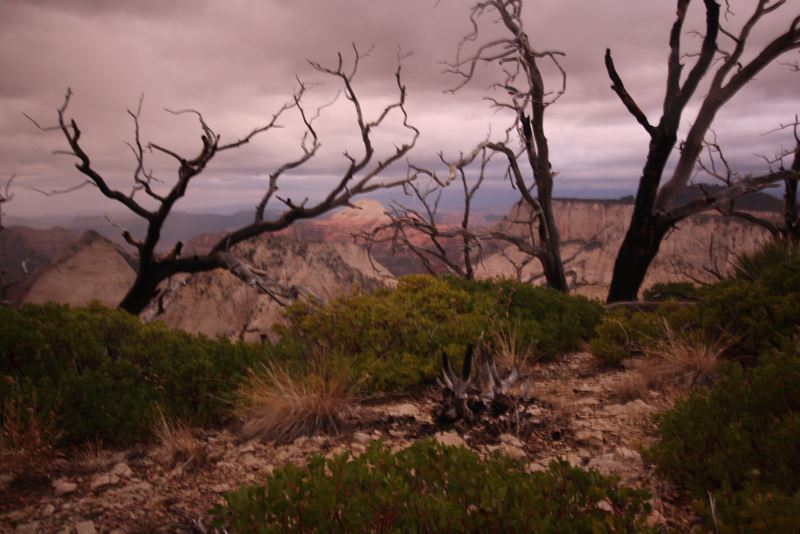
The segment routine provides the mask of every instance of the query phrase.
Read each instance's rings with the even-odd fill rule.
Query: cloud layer
[[[364,51],[374,44],[372,55],[363,65],[355,82],[368,112],[375,113],[397,97],[392,75],[398,48],[415,53],[403,63],[410,119],[423,132],[412,162],[434,165],[438,151],[453,155],[468,150],[491,131],[500,132],[510,117],[493,112],[482,98],[498,73],[482,68],[473,83],[454,95],[443,92],[458,81],[442,73],[441,61],[454,58],[459,37],[471,28],[464,0],[332,0],[171,0],[91,0],[3,0],[0,9],[0,178],[17,172],[20,183],[51,190],[81,181],[68,157],[50,154],[64,146],[57,133],[39,133],[21,114],[25,112],[50,124],[68,86],[76,93],[68,113],[82,125],[85,145],[97,167],[121,188],[129,183],[134,163],[124,141],[131,140],[132,124],[126,112],[144,94],[143,137],[190,155],[199,147],[199,130],[191,117],[174,117],[162,109],[191,107],[202,111],[211,126],[229,140],[264,122],[293,92],[296,76],[312,84],[310,107],[329,101],[339,91],[335,83],[313,71],[306,58],[332,65],[339,49],[348,57],[353,42]],[[674,15],[674,2],[662,0],[528,0],[524,20],[535,47],[563,50],[568,78],[566,95],[549,111],[547,128],[552,145],[552,164],[559,172],[557,193],[563,196],[600,196],[633,190],[647,149],[647,137],[610,91],[602,60],[606,46],[612,49],[620,74],[653,121],[657,119],[663,92],[669,27]],[[800,112],[798,74],[774,64],[738,95],[719,116],[715,128],[732,161],[746,171],[760,168],[755,154],[773,155],[790,142],[786,134],[760,135]],[[216,159],[178,209],[199,209],[254,204],[270,170],[299,151],[298,117],[290,112],[283,121],[286,127],[261,137],[249,147]],[[294,196],[320,195],[346,164],[341,152],[359,150],[349,104],[341,98],[318,121],[323,147],[318,159],[285,180],[283,189]],[[97,192],[86,188],[67,197],[47,197],[21,190],[8,210],[13,216],[47,213],[115,211],[97,199]],[[769,17],[753,38],[754,50],[788,26],[794,5]],[[384,152],[408,137],[395,119],[377,137]],[[731,1],[734,14],[725,24],[734,29],[752,8],[752,0]],[[168,182],[175,168],[169,161],[154,157],[149,164]],[[484,205],[502,200],[502,181],[499,176]],[[686,29],[702,30],[702,14],[695,6]],[[687,52],[698,46],[698,39],[686,35]],[[483,35],[499,35],[489,24]]]

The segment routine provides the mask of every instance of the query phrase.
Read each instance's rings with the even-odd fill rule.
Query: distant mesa
[[[235,255],[246,260],[252,268],[265,272],[264,278],[269,285],[285,289],[290,288],[298,294],[326,300],[351,290],[355,285],[367,290],[395,285],[396,280],[382,265],[371,262],[364,249],[352,243],[340,242],[305,242],[287,237],[268,236],[241,243],[233,250]],[[157,319],[172,327],[213,336],[219,335],[253,341],[258,341],[272,333],[272,325],[281,318],[282,307],[268,296],[241,281],[228,271],[218,269],[210,272],[174,277],[159,302],[154,302],[142,315],[147,320]]]
[[[109,307],[117,306],[134,281],[135,271],[131,260],[123,251],[110,241],[93,231],[86,231],[79,240],[53,259],[48,266],[44,267],[35,275],[21,300],[25,303],[41,303],[52,301],[78,306],[85,305],[96,299]]]
[[[353,223],[364,226],[375,225],[383,222],[388,219],[385,213],[385,208],[381,202],[371,199],[359,199],[354,202],[355,208],[351,207],[346,208],[337,212],[330,217],[330,221],[337,223]]]

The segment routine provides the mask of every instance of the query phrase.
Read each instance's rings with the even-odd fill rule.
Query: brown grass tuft
[[[653,347],[645,350],[645,357],[640,367],[640,371],[648,382],[662,388],[673,388],[684,390],[713,383],[718,374],[718,369],[727,346],[720,340],[709,342],[695,336],[687,334],[677,334],[665,322],[663,339],[657,341]]]
[[[36,412],[38,404],[35,394],[26,403],[18,398],[7,398],[0,407],[2,424],[0,426],[0,456],[13,456],[18,458],[37,457],[52,450],[54,442],[58,439],[60,434],[57,430],[53,416],[44,416]]]
[[[205,450],[202,444],[194,435],[190,427],[181,421],[167,421],[162,412],[154,432],[160,444],[159,458],[162,463],[169,466],[173,466],[180,463],[196,465],[203,463],[205,456]]]
[[[240,434],[244,440],[257,439],[282,443],[292,441],[298,437],[313,435],[318,433],[337,434],[345,417],[355,406],[355,385],[350,376],[346,366],[331,364],[322,364],[322,358],[315,358],[304,373],[292,373],[274,363],[267,364],[261,369],[251,372],[250,379],[240,391],[242,403],[241,416],[244,421]]]
[[[650,379],[637,369],[626,373],[622,376],[620,381],[612,388],[611,393],[612,398],[619,402],[626,402],[638,399],[643,399],[647,397],[652,386]]]

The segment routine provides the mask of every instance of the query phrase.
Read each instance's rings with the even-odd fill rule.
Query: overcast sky
[[[459,37],[469,29],[466,0],[281,0],[0,0],[0,180],[16,172],[19,184],[46,189],[65,187],[82,181],[69,157],[51,154],[65,145],[58,133],[40,133],[21,113],[26,112],[44,124],[53,124],[67,86],[75,92],[68,112],[84,130],[83,144],[98,169],[113,183],[126,190],[135,164],[124,142],[131,139],[132,123],[126,112],[143,93],[142,137],[192,156],[199,146],[199,130],[193,118],[168,115],[163,108],[195,108],[203,112],[209,124],[228,141],[263,123],[293,93],[296,75],[311,85],[308,106],[329,101],[339,89],[335,82],[313,71],[305,58],[332,65],[338,49],[349,59],[351,42],[365,50],[375,45],[354,82],[369,114],[397,98],[392,75],[398,48],[414,53],[403,62],[410,121],[423,132],[410,161],[434,166],[439,150],[453,157],[509,123],[509,116],[494,113],[482,98],[498,72],[482,69],[474,82],[454,95],[444,92],[458,81],[442,72],[441,61],[454,58]],[[647,149],[648,138],[611,92],[603,64],[604,49],[610,47],[626,85],[655,123],[663,95],[668,34],[675,10],[675,0],[527,0],[524,22],[535,48],[563,51],[568,80],[566,95],[548,110],[547,126],[559,196],[603,197],[633,192]],[[715,129],[731,160],[742,170],[759,170],[761,164],[754,154],[773,155],[791,143],[788,133],[761,135],[800,112],[800,74],[774,64],[735,98],[718,118]],[[221,209],[255,204],[269,171],[299,153],[298,116],[290,112],[281,121],[285,128],[261,136],[250,146],[218,157],[194,183],[177,210]],[[323,147],[317,159],[283,180],[282,191],[295,197],[320,195],[344,168],[343,150],[359,151],[351,107],[341,99],[317,121]],[[20,188],[6,212],[14,216],[115,211],[90,188],[51,199]],[[788,27],[789,21],[800,12],[800,0],[789,0],[784,9],[770,16],[754,36],[752,50]],[[394,115],[376,139],[384,153],[409,138]],[[481,199],[485,208],[512,198],[499,176]],[[752,8],[753,0],[731,0],[734,15],[725,23],[734,30]],[[175,170],[171,162],[154,157],[147,164],[168,182]],[[685,29],[703,29],[700,7],[695,5]],[[700,40],[686,34],[686,51],[696,50]],[[556,72],[548,71],[548,86],[557,86]],[[486,27],[485,36],[497,35],[497,29]],[[405,173],[404,165],[390,171],[393,175]],[[684,118],[687,126],[692,117],[691,108]],[[783,59],[796,62],[796,54]]]

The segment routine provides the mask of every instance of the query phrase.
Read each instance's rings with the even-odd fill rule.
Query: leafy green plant
[[[709,492],[715,498],[719,517],[728,525],[739,526],[768,519],[758,510],[768,501],[785,500],[797,509],[797,496],[800,491],[800,455],[794,453],[800,449],[800,345],[781,353],[762,356],[758,366],[748,370],[733,363],[712,389],[696,391],[669,411],[659,417],[659,441],[647,454],[656,462],[661,473],[679,483],[701,502],[707,502]],[[789,516],[779,514],[775,520]],[[800,526],[795,516],[794,527]]]
[[[97,305],[81,308],[47,304],[0,309],[0,396],[7,404],[11,398],[24,405],[34,398],[37,405],[19,408],[35,411],[28,423],[53,421],[63,444],[99,439],[110,444],[123,444],[149,437],[159,410],[170,419],[179,419],[191,425],[206,425],[218,423],[229,413],[236,387],[249,368],[264,360],[264,353],[259,347],[206,338],[170,330],[159,323],[143,325],[137,317]]]
[[[584,340],[590,337],[603,312],[599,303],[565,295],[552,290],[508,281],[476,282],[446,277],[410,276],[402,278],[395,290],[379,290],[372,293],[357,291],[325,303],[305,301],[295,304],[286,311],[285,323],[276,329],[281,338],[275,350],[290,359],[302,359],[304,354],[315,351],[346,354],[366,391],[401,390],[431,381],[438,374],[441,351],[447,352],[458,365],[467,345],[483,338],[488,340],[503,329],[515,328],[522,346],[531,346],[536,357],[551,357],[559,353],[577,349]]]
[[[312,532],[431,532],[466,533],[502,532],[517,533],[538,532],[622,532],[645,531],[644,519],[648,506],[645,492],[615,486],[613,481],[594,472],[575,469],[564,463],[552,463],[547,471],[530,474],[520,465],[500,455],[481,461],[475,453],[463,448],[445,447],[426,439],[396,454],[379,442],[372,443],[366,452],[354,460],[347,452],[329,459],[317,455],[304,467],[289,465],[275,471],[263,484],[249,485],[225,496],[225,504],[211,511],[218,527],[226,526],[233,533]]]

